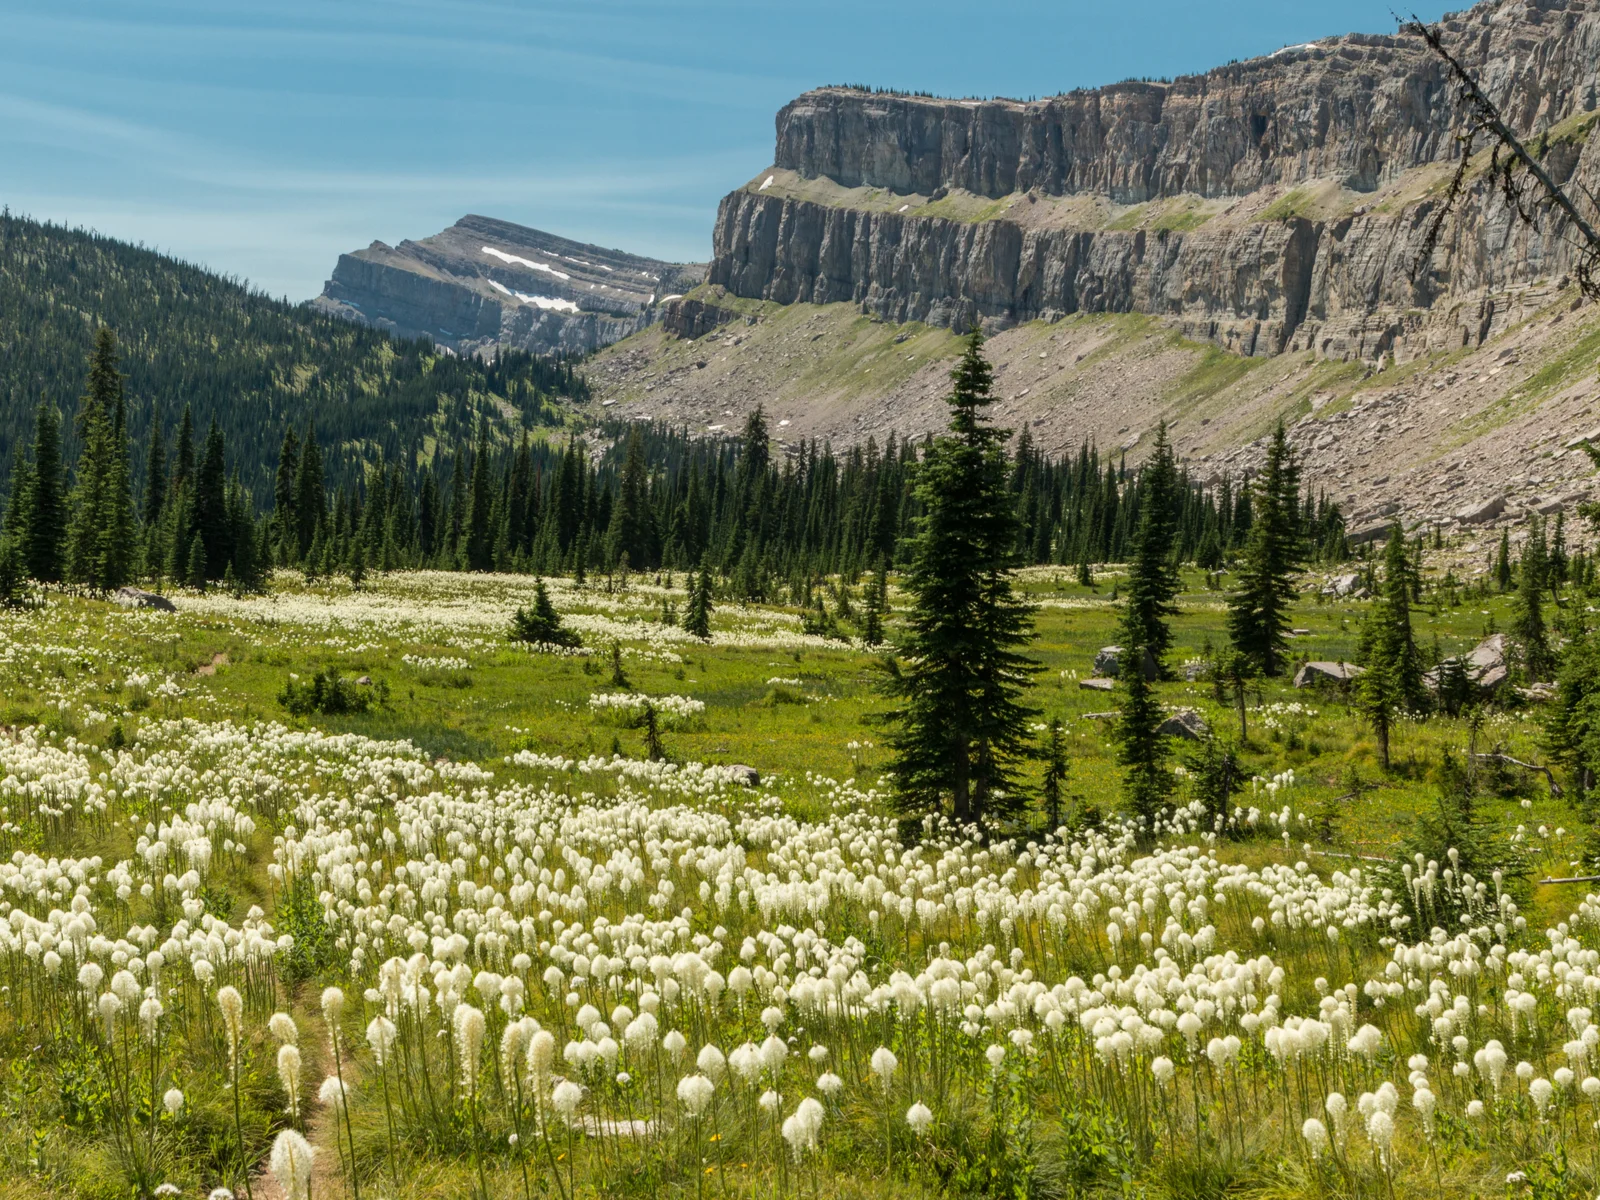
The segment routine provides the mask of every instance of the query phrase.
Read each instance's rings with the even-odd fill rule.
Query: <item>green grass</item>
[[[336,580],[310,590],[282,575],[268,598],[179,597],[179,616],[131,615],[94,599],[53,596],[44,610],[0,616],[10,651],[0,662],[5,723],[40,723],[97,751],[156,729],[163,718],[262,723],[410,741],[427,757],[476,762],[502,782],[549,780],[505,760],[520,749],[573,757],[643,754],[642,731],[589,710],[590,695],[617,690],[608,655],[555,658],[510,647],[497,615],[524,601],[531,582],[507,577],[375,576],[361,595]],[[1210,1196],[1231,1190],[1313,1196],[1325,1185],[1280,1153],[1271,1104],[1250,1125],[1242,1148],[1192,1161],[1186,1153],[1164,1153],[1154,1169],[1124,1156],[1112,1113],[1095,1096],[1045,1098],[1032,1116],[1032,1152],[986,1150],[990,1114],[981,1093],[941,1097],[938,1136],[921,1145],[894,1124],[895,1171],[883,1170],[881,1113],[854,1100],[829,1117],[828,1152],[816,1178],[786,1163],[771,1131],[724,1112],[730,1154],[665,1137],[637,1156],[586,1138],[573,1148],[580,1196],[802,1195],[887,1198],[915,1189],[975,1195],[969,1170],[1033,1170],[1040,1195],[1111,1194],[1125,1177],[1154,1195]],[[877,656],[843,643],[794,642],[796,607],[721,605],[714,621],[724,645],[664,641],[640,624],[659,610],[665,582],[638,575],[628,592],[552,583],[557,604],[603,651],[624,627],[622,667],[634,691],[698,699],[705,712],[662,735],[673,760],[754,765],[770,783],[777,815],[810,821],[835,814],[836,781],[855,779],[854,803],[883,778]],[[1444,718],[1401,724],[1391,771],[1380,770],[1371,733],[1342,695],[1297,692],[1280,679],[1253,688],[1242,755],[1248,773],[1266,779],[1292,769],[1300,782],[1281,802],[1320,821],[1293,844],[1268,835],[1217,847],[1220,858],[1256,869],[1310,859],[1327,873],[1350,866],[1342,855],[1386,856],[1436,803],[1440,763],[1466,746],[1466,726]],[[82,1108],[80,1051],[1,1017],[0,1196],[126,1196],[103,1124],[74,1125],[62,1115]],[[1031,568],[1019,580],[1036,607],[1036,720],[1063,719],[1070,738],[1069,802],[1076,815],[1121,808],[1121,777],[1104,714],[1117,697],[1079,688],[1099,648],[1116,640],[1122,571],[1107,567],[1085,588],[1068,569]],[[357,1081],[354,1132],[367,1196],[428,1198],[469,1195],[477,1180],[461,1113],[439,1130],[413,1109],[402,1114],[399,1160],[388,1162],[386,1110],[374,1085]],[[168,1176],[194,1192],[226,1172],[232,1128],[216,1038],[191,1021],[194,1043],[177,1047],[193,1110],[164,1137]],[[290,906],[265,869],[294,812],[264,804],[247,851],[207,882],[212,911],[238,922],[254,904],[313,951],[316,905]],[[289,721],[275,699],[286,678],[330,667],[388,683],[388,702],[365,714]],[[1498,820],[1568,832],[1540,840],[1540,867],[1558,874],[1584,855],[1585,814],[1532,781],[1518,780]],[[169,819],[182,796],[63,837],[38,826],[5,831],[5,851],[96,852],[109,863],[129,856],[146,819]],[[1321,601],[1311,578],[1294,613],[1296,659],[1350,659],[1367,604]],[[1503,596],[1456,604],[1435,595],[1416,611],[1417,634],[1426,651],[1459,652],[1509,618]],[[1224,642],[1224,597],[1190,571],[1174,624],[1174,668]],[[315,998],[326,974],[315,962],[278,993],[300,1023],[310,1091],[330,1067]],[[284,1121],[266,1044],[255,1044],[244,1114],[254,1154]],[[1493,714],[1479,737],[1525,759],[1542,760],[1535,721],[1515,709]],[[1236,729],[1234,712],[1204,683],[1183,680],[1156,685],[1165,704],[1195,707],[1221,732]],[[1523,910],[1533,931],[1566,919],[1578,898],[1571,888],[1535,888]],[[500,1144],[484,1150],[491,1195],[522,1196],[521,1174]],[[868,962],[914,961],[931,947],[903,947],[860,922]],[[765,1036],[754,1011],[725,1009],[718,1033],[725,1047]],[[310,1128],[325,1157],[318,1198],[343,1195],[326,1121]],[[1466,1196],[1482,1181],[1486,1159],[1469,1157],[1450,1183],[1450,1194]],[[1284,996],[1290,1012],[1314,1011],[1317,998],[1303,980]],[[606,794],[600,778],[566,776],[555,787]],[[334,796],[350,796],[364,780],[334,777],[316,783]],[[405,665],[403,655],[469,660],[468,668]],[[151,676],[148,697],[127,681],[138,672]],[[1374,786],[1349,800],[1352,774]],[[182,690],[170,699],[156,693],[165,678]],[[195,673],[224,654],[213,675]]]

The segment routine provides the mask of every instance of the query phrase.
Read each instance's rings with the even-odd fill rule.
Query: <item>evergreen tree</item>
[[[227,483],[224,439],[220,426],[214,420],[209,427],[193,488],[193,532],[202,539],[208,579],[221,577],[232,558],[232,524],[229,518],[227,502]]]
[[[1509,591],[1512,581],[1512,568],[1510,552],[1509,529],[1503,529],[1494,565],[1494,576],[1498,590],[1503,593]]]
[[[578,634],[564,627],[549,597],[545,582],[541,579],[536,582],[534,603],[531,609],[520,607],[514,612],[510,636],[512,640],[531,644],[573,648],[582,644]]]
[[[1286,634],[1290,625],[1290,608],[1297,595],[1292,577],[1300,562],[1298,471],[1281,420],[1269,449],[1265,468],[1254,488],[1253,517],[1240,571],[1238,591],[1230,598],[1228,629],[1235,648],[1249,659],[1262,674],[1274,677],[1283,671],[1287,656]]]
[[[1153,685],[1136,665],[1142,660],[1144,646],[1130,638],[1124,648],[1124,661],[1129,667],[1119,673],[1124,689],[1115,731],[1119,764],[1125,768],[1123,787],[1129,805],[1147,831],[1152,829],[1173,790],[1173,776],[1168,764],[1168,739],[1160,732],[1166,716]]]
[[[193,588],[204,591],[208,577],[208,564],[203,537],[197,530],[190,538],[185,567],[182,577]]]
[[[1161,422],[1153,452],[1140,477],[1140,516],[1129,563],[1127,603],[1123,619],[1123,641],[1147,648],[1163,677],[1168,673],[1164,660],[1173,639],[1167,620],[1177,612],[1174,602],[1181,585],[1176,553],[1178,529],[1178,474],[1165,423]]]
[[[55,582],[61,580],[61,559],[66,532],[66,510],[64,502],[59,418],[55,408],[41,401],[36,414],[36,429],[26,506],[26,525],[22,537],[22,548],[29,575],[41,582]]]
[[[0,535],[0,606],[11,608],[20,606],[25,601],[27,576],[25,558],[17,541],[10,534]]]
[[[142,520],[147,529],[156,526],[163,517],[167,493],[167,473],[164,441],[162,437],[159,420],[153,414],[150,426],[150,436],[146,455],[145,490],[142,512]]]
[[[711,635],[710,618],[713,611],[712,582],[710,568],[703,563],[697,578],[692,574],[686,582],[688,600],[682,627],[686,632],[703,641],[709,641]]]
[[[1420,708],[1426,701],[1421,659],[1410,620],[1410,605],[1413,570],[1407,559],[1405,540],[1398,523],[1390,529],[1385,554],[1385,576],[1382,594],[1367,618],[1365,673],[1358,678],[1354,688],[1357,705],[1371,724],[1378,739],[1380,760],[1386,771],[1391,765],[1390,742],[1394,723],[1405,710]]]
[[[890,768],[901,813],[909,818],[943,810],[947,801],[956,823],[989,825],[995,818],[1019,812],[1023,801],[1014,782],[1016,763],[1027,751],[1029,709],[1020,700],[1036,665],[1020,651],[1032,636],[1031,610],[1012,588],[1017,528],[1003,445],[1007,434],[986,422],[982,411],[993,402],[991,372],[975,330],[952,376],[950,432],[930,446],[916,485],[922,512],[906,586],[914,601],[906,616],[906,669],[890,676],[885,688],[901,705],[887,715],[893,759]]]
[[[1547,565],[1545,540],[1542,523],[1536,520],[1531,525],[1519,568],[1517,592],[1514,598],[1510,635],[1518,647],[1522,666],[1530,682],[1548,679],[1553,665],[1542,608],[1542,596]]]
[[[1556,694],[1544,717],[1544,740],[1546,749],[1566,773],[1575,791],[1582,797],[1593,791],[1600,776],[1600,636],[1592,629],[1579,626],[1573,630],[1561,652]]]
[[[1234,748],[1222,739],[1215,736],[1206,736],[1197,752],[1188,756],[1184,764],[1196,796],[1210,819],[1212,831],[1225,836],[1229,831],[1231,797],[1242,790],[1246,775]]]
[[[1062,722],[1058,716],[1050,721],[1043,750],[1044,770],[1040,788],[1047,833],[1055,833],[1062,824],[1061,809],[1062,791],[1068,776],[1068,766]]]
[[[125,429],[116,428],[124,403],[123,378],[119,370],[115,337],[108,328],[99,328],[90,360],[86,390],[80,402],[75,428],[81,441],[68,520],[64,570],[67,580],[102,590],[121,585],[121,564],[128,547],[116,541],[124,504],[131,504],[127,492]],[[116,445],[119,432],[125,441],[121,448]]]
[[[295,468],[293,516],[296,546],[295,557],[297,561],[311,557],[314,544],[322,530],[326,520],[326,488],[322,455],[316,439],[314,427],[308,425],[305,435],[301,440],[299,461]]]
[[[888,608],[887,593],[887,570],[882,561],[868,585],[861,627],[862,640],[868,645],[878,645],[884,642],[883,618]]]

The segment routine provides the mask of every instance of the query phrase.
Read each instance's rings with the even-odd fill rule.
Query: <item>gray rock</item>
[[[727,769],[732,775],[735,781],[743,786],[752,788],[760,786],[761,778],[758,771],[753,767],[743,764],[731,764]]]
[[[1386,539],[1392,527],[1392,522],[1386,521],[1365,524],[1347,531],[1346,538],[1351,545],[1364,544]]]
[[[1300,688],[1321,685],[1345,686],[1364,672],[1364,668],[1345,662],[1318,661],[1306,663],[1299,668],[1293,680],[1293,687]]]
[[[1334,577],[1323,590],[1325,594],[1338,598],[1348,597],[1362,588],[1362,578],[1361,574],[1351,573]]]
[[[167,597],[129,586],[118,589],[111,597],[114,603],[124,607],[141,608],[167,612],[176,612],[175,606]]]
[[[1197,710],[1190,708],[1183,708],[1174,712],[1165,719],[1158,730],[1162,735],[1195,741],[1202,740],[1210,734],[1209,725]]]
[[[1095,678],[1083,678],[1078,681],[1078,685],[1081,690],[1108,692],[1114,690],[1114,679],[1097,677]]]
[[[357,686],[371,686],[372,682],[370,675],[361,675],[354,681]]]
[[[1123,649],[1119,646],[1105,646],[1096,654],[1093,665],[1093,669],[1096,675],[1115,679],[1121,676]],[[1143,653],[1143,667],[1144,675],[1147,680],[1155,680],[1159,673],[1153,655],[1146,649]]]
[[[1506,503],[1505,497],[1501,495],[1467,506],[1454,514],[1457,521],[1465,525],[1480,524],[1495,519],[1504,512]]]
[[[321,295],[310,303],[322,311],[404,336],[426,335],[459,351],[491,350],[499,344],[542,353],[592,351],[645,328],[668,311],[667,296],[682,295],[704,279],[704,264],[671,263],[580,243],[509,222],[470,214],[439,234],[393,247],[379,242],[340,257]],[[675,315],[680,324],[713,328],[720,317],[686,310]]]

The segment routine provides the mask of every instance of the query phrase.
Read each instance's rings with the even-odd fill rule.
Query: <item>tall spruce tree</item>
[[[688,599],[683,625],[686,632],[703,641],[710,640],[710,618],[713,610],[712,583],[711,573],[708,565],[703,561],[698,577],[691,575],[686,584]]]
[[[1367,617],[1365,673],[1356,680],[1355,699],[1377,735],[1381,763],[1386,771],[1391,765],[1391,735],[1395,722],[1404,711],[1421,709],[1427,699],[1420,652],[1415,640],[1410,613],[1413,580],[1418,571],[1408,560],[1403,532],[1397,522],[1390,530],[1385,552],[1385,576],[1381,596]]]
[[[102,590],[117,588],[126,581],[132,544],[132,507],[127,460],[124,379],[118,368],[116,338],[109,328],[99,328],[91,354],[86,389],[79,406],[76,427],[81,443],[68,519],[64,570],[68,580]]]
[[[1510,633],[1517,647],[1523,669],[1530,681],[1548,680],[1554,664],[1542,608],[1542,598],[1548,566],[1545,536],[1542,522],[1535,519],[1531,524],[1518,569]]]
[[[21,540],[28,573],[39,582],[58,582],[61,578],[62,553],[66,534],[66,520],[59,417],[55,408],[47,402],[40,402],[36,414],[36,428],[31,467],[27,478],[25,525]]]
[[[1127,667],[1120,672],[1123,693],[1115,729],[1119,764],[1125,768],[1123,783],[1125,795],[1130,807],[1147,830],[1151,829],[1172,793],[1174,780],[1169,764],[1169,749],[1166,736],[1160,730],[1167,717],[1153,685],[1139,665],[1143,659],[1144,649],[1138,628],[1125,630],[1124,661]]]
[[[1239,587],[1229,600],[1228,629],[1235,648],[1251,660],[1263,675],[1281,675],[1287,659],[1287,634],[1290,624],[1290,609],[1297,595],[1292,579],[1301,559],[1300,509],[1298,499],[1298,469],[1281,420],[1270,445],[1264,470],[1254,485],[1251,524],[1239,576]]]
[[[1020,651],[1033,637],[1031,609],[1011,588],[1018,528],[1003,445],[1008,434],[987,422],[983,411],[993,402],[991,369],[982,352],[980,335],[974,330],[952,375],[950,432],[930,445],[916,487],[923,510],[905,583],[914,601],[906,614],[905,669],[890,676],[885,689],[901,703],[887,715],[897,807],[908,819],[947,810],[957,823],[985,826],[1022,810],[1024,801],[1015,779],[1017,764],[1028,751],[1030,709],[1021,702],[1036,664]]]
[[[1179,477],[1165,422],[1161,422],[1152,454],[1140,475],[1140,517],[1130,556],[1123,638],[1125,644],[1136,644],[1148,649],[1163,677],[1167,674],[1164,658],[1171,648],[1172,636],[1167,620],[1178,611],[1173,603],[1181,587],[1177,556]]]

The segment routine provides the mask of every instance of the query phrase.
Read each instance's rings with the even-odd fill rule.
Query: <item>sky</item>
[[[468,212],[493,216],[601,245],[683,262],[707,259],[717,201],[771,163],[776,110],[810,86],[853,82],[947,95],[1039,96],[1131,78],[1181,75],[1336,33],[1394,31],[1390,0],[811,0],[804,4],[751,0],[130,0],[0,0],[0,201],[14,212],[95,230],[173,254],[297,301],[317,295],[341,251],[435,233]],[[1414,11],[1435,20],[1447,6],[1433,2]]]

